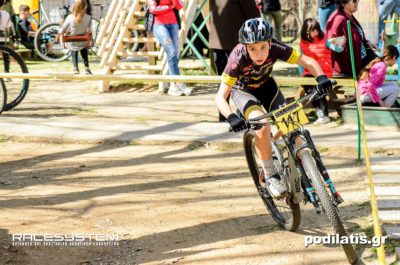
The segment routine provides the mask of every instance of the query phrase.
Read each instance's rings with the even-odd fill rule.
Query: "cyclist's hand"
[[[230,126],[234,132],[239,132],[239,131],[247,129],[247,125],[245,121],[237,116],[236,114],[232,113],[227,118],[227,120],[230,125]]]
[[[318,86],[317,84],[316,88],[317,90],[319,95],[321,95],[321,96],[326,94],[333,89],[333,84],[331,80],[326,77],[328,76],[324,75],[321,75],[317,77]]]

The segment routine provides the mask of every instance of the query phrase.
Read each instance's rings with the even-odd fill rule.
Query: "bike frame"
[[[310,179],[307,175],[301,163],[301,152],[310,152],[315,160],[318,168],[323,178],[326,185],[329,189],[336,205],[340,204],[343,201],[340,195],[337,191],[328,173],[319,153],[316,148],[314,143],[308,130],[307,130],[302,127],[300,127],[284,136],[282,132],[278,127],[278,131],[271,137],[273,146],[278,146],[278,139],[280,138],[284,141],[285,146],[289,153],[289,163],[288,167],[289,169],[287,182],[290,183],[289,192],[292,196],[293,203],[298,203],[303,201],[312,203],[317,213],[321,212],[315,190]],[[263,115],[249,121],[250,123],[259,121],[263,119],[272,117],[274,111]],[[315,91],[313,94],[304,97],[297,101],[302,102],[308,99],[314,98],[317,95]],[[297,146],[296,141],[297,139],[301,139],[303,143],[299,146]],[[283,149],[278,147],[281,157]],[[277,124],[274,120],[271,124]],[[284,164],[281,168],[285,168]]]

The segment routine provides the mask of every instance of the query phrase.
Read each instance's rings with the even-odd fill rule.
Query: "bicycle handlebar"
[[[257,125],[261,125],[261,123],[259,121],[266,118],[270,118],[276,110],[274,110],[270,112],[262,115],[258,117],[251,119],[250,119],[247,121],[246,122],[248,126],[248,128],[250,128],[252,124]],[[318,94],[318,92],[315,88],[314,91],[312,93],[302,97],[300,99],[296,100],[297,102],[302,103],[306,101],[312,101]],[[337,85],[337,81],[335,80],[331,80],[333,86]],[[233,132],[232,128],[229,128],[229,132]],[[322,95],[320,96],[325,96],[326,94]]]

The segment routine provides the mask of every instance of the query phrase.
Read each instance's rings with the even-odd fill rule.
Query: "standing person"
[[[361,98],[361,102],[371,102],[378,103],[382,107],[391,107],[394,103],[399,94],[400,89],[396,82],[392,82],[384,83],[387,67],[390,67],[394,65],[399,57],[399,52],[395,46],[390,45],[384,49],[382,57],[379,57],[370,62],[361,72],[358,83],[358,89],[360,90]]]
[[[72,9],[72,14],[68,15],[63,24],[60,34],[66,33],[69,36],[78,36],[87,34],[89,30],[90,25],[91,21],[91,16],[86,14],[87,8],[86,0],[75,0]],[[92,74],[89,68],[88,47],[88,42],[68,42],[66,45],[71,51],[72,60],[74,69],[74,74],[79,74],[78,59],[78,51],[81,55],[85,66],[85,74]]]
[[[399,20],[400,12],[400,0],[382,0],[380,1],[379,10],[379,33],[380,35],[385,28],[384,20],[388,18],[388,16],[394,13],[397,13]]]
[[[211,20],[209,34],[209,46],[213,51],[214,58],[217,74],[221,75],[223,72],[227,63],[229,55],[238,42],[238,31],[245,21],[251,18],[255,18],[260,17],[260,13],[256,5],[255,1],[249,0],[209,0],[209,4],[211,12]],[[220,112],[219,117],[219,121],[225,121],[225,118]],[[229,98],[227,98],[228,102]]]
[[[326,24],[330,16],[336,9],[336,5],[334,0],[319,0],[318,3],[318,13],[319,21],[322,31],[325,32],[326,28]]]
[[[324,33],[322,30],[320,25],[316,19],[312,18],[306,18],[302,26],[301,31],[300,48],[303,54],[307,56],[312,58],[318,62],[325,75],[330,78],[332,77],[331,52],[326,46],[326,38]],[[324,97],[311,102],[316,109],[318,118],[314,124],[324,124],[330,122],[327,99]],[[306,93],[310,93],[314,86],[304,86]],[[305,69],[302,76],[313,76],[309,70]]]
[[[7,46],[9,45],[11,32],[13,32],[13,25],[11,21],[10,15],[7,11],[3,10],[5,2],[4,0],[0,0],[0,45],[4,45]],[[4,70],[5,73],[9,73],[10,69],[10,56],[6,53],[2,53],[3,58]],[[6,81],[11,81],[11,79],[7,78],[3,79]]]
[[[351,76],[352,72],[349,43],[349,39],[347,27],[347,20],[350,20],[351,24],[351,31],[353,42],[353,47],[356,73],[360,72],[368,63],[377,57],[375,50],[379,51],[379,48],[374,44],[366,39],[361,25],[353,15],[357,10],[359,0],[336,0],[338,8],[330,17],[327,23],[326,30],[328,47],[332,50],[332,57],[333,75],[347,75]],[[339,39],[344,39],[344,43],[337,43]]]
[[[269,17],[270,21],[273,21],[276,35],[275,35],[277,40],[281,41],[282,39],[282,18],[281,5],[279,0],[262,0],[262,13],[267,16]]]
[[[167,60],[169,72],[170,75],[180,75],[179,64],[179,27],[178,20],[173,9],[178,10],[183,9],[184,3],[182,0],[147,0],[147,5],[149,10],[154,16],[154,20],[153,33],[155,37],[160,43],[165,50],[167,56]],[[171,82],[168,91],[168,95],[175,96],[189,95],[192,93],[192,89],[188,88],[185,84],[179,83]]]
[[[320,95],[332,89],[332,83],[323,72],[319,64],[313,59],[300,53],[300,52],[285,44],[274,39],[272,26],[262,18],[246,20],[239,32],[239,43],[230,54],[227,65],[224,71],[220,88],[215,98],[216,106],[227,119],[232,129],[236,132],[247,129],[246,122],[235,114],[225,99],[230,93],[237,108],[245,119],[251,119],[276,109],[286,101],[273,77],[273,67],[277,60],[281,60],[291,64],[298,64],[309,70],[317,79],[318,84],[317,89]],[[271,141],[271,126],[264,126],[255,132],[255,148],[262,166],[265,185],[273,197],[282,197],[287,192],[273,163]],[[263,119],[262,122],[268,123],[268,119]]]

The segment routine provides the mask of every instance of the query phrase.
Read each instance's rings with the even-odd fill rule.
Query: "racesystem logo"
[[[15,246],[115,246],[119,245],[119,235],[117,234],[112,235],[108,234],[73,234],[69,235],[63,234],[12,234],[12,245]]]

